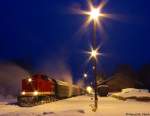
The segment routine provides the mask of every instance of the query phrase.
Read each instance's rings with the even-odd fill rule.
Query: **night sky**
[[[0,0],[0,59],[3,63],[3,61],[20,61],[24,64],[29,65],[33,71],[42,70],[44,63],[51,64],[53,68],[57,62],[62,60],[63,64],[69,69],[75,78],[79,78],[82,72],[88,64],[87,62],[88,56],[83,52],[90,49],[91,30],[88,27],[87,30],[82,33],[78,33],[82,24],[83,24],[86,19],[86,16],[83,16],[72,13],[72,8],[78,7],[82,9],[87,9],[87,4],[86,0]],[[99,70],[104,70],[108,72],[112,72],[117,64],[131,64],[133,68],[137,69],[143,64],[150,63],[150,20],[150,0],[110,0],[104,8],[102,12],[108,13],[112,13],[118,15],[118,20],[104,19],[102,21],[107,37],[106,39],[102,34],[98,34],[98,41],[102,46],[101,51],[106,54],[98,60]]]

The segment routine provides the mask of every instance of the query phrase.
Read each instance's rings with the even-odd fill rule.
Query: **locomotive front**
[[[22,106],[30,106],[40,104],[40,103],[53,101],[55,97],[55,82],[51,79],[44,75],[43,75],[37,74],[39,75],[33,75],[33,76],[22,80],[22,90],[20,96],[18,98],[18,104]]]

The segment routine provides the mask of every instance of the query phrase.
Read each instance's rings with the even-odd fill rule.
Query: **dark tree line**
[[[150,64],[147,64],[143,65],[138,73],[139,78],[139,82],[140,80],[144,85],[144,86],[150,90]]]
[[[146,64],[141,67],[138,71],[135,71],[130,65],[126,64],[120,64],[122,65],[118,65],[116,69],[110,77],[109,75],[109,77],[102,73],[98,73],[98,77],[99,81],[106,80],[107,78],[111,78],[112,79],[105,84],[109,85],[110,91],[120,91],[121,89],[128,88],[134,88],[149,89],[150,91],[150,64]]]

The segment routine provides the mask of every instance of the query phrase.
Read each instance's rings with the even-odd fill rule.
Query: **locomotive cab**
[[[27,103],[32,105],[36,104],[40,102],[51,101],[54,99],[55,91],[55,82],[51,79],[44,75],[39,75],[39,74],[37,75],[33,75],[32,77],[26,78],[22,80],[22,91],[19,97],[18,96],[18,101],[19,105],[23,105],[23,106]]]

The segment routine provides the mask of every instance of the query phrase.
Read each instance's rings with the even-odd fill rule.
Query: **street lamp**
[[[102,9],[101,5],[97,7],[93,6],[91,2],[89,5],[90,7],[90,11],[81,11],[81,14],[87,15],[88,17],[88,19],[85,24],[88,25],[91,21],[93,24],[93,32],[92,43],[92,47],[90,52],[86,52],[89,54],[90,54],[90,58],[88,59],[92,60],[94,80],[94,92],[95,90],[94,99],[94,107],[93,105],[92,109],[94,112],[97,110],[98,106],[98,102],[97,89],[97,63],[96,65],[97,61],[97,56],[101,54],[98,52],[99,48],[97,48],[96,41],[96,33],[97,25],[99,25],[99,19],[102,15],[103,16],[101,12],[101,7]],[[86,76],[88,75],[83,75]]]
[[[90,9],[90,11],[79,10],[78,14],[79,12],[79,14],[83,14],[88,16],[88,18],[84,25],[85,27],[89,25],[91,22],[93,25],[93,30],[92,43],[92,47],[91,52],[87,52],[90,53],[90,59],[92,60],[92,64],[94,79],[94,88],[95,92],[94,97],[94,106],[92,110],[95,112],[97,110],[98,106],[97,88],[97,56],[100,55],[101,55],[98,51],[97,45],[96,42],[96,35],[97,25],[99,28],[100,24],[99,20],[103,17],[109,18],[110,16],[106,14],[101,12],[102,8],[106,5],[107,1],[108,0],[105,0],[98,5],[99,6],[94,6],[91,1],[93,0],[89,0],[88,4]]]
[[[86,74],[88,73],[84,73],[83,76],[85,79],[86,79],[88,75]]]
[[[97,54],[98,54],[96,50],[92,50],[91,53],[91,57],[94,57],[96,60]]]
[[[95,8],[93,8],[89,14],[90,16],[93,20],[98,20],[96,19],[100,16],[100,12],[99,9]]]
[[[83,79],[84,87],[86,87],[86,81],[88,77],[88,74],[87,73],[83,73]]]
[[[95,112],[97,110],[98,106],[98,102],[97,89],[98,91],[97,84],[97,65],[96,61],[97,59],[97,55],[99,55],[96,43],[96,33],[97,23],[100,16],[101,15],[100,10],[99,8],[91,7],[91,11],[87,14],[90,16],[90,20],[93,21],[93,31],[92,46],[91,54],[90,58],[93,58],[92,62],[93,68],[94,66],[93,70],[94,80],[95,78],[94,83],[94,88],[95,92],[94,97],[94,106],[92,110]]]
[[[91,11],[84,13],[89,16],[90,23],[92,20],[96,23],[98,23],[98,21],[101,15],[102,15],[99,7],[97,7],[91,6],[90,10]]]
[[[97,60],[98,55],[100,55],[102,54],[98,52],[99,49],[98,48],[94,49],[92,47],[90,52],[86,52],[90,55],[89,59],[93,59]]]

